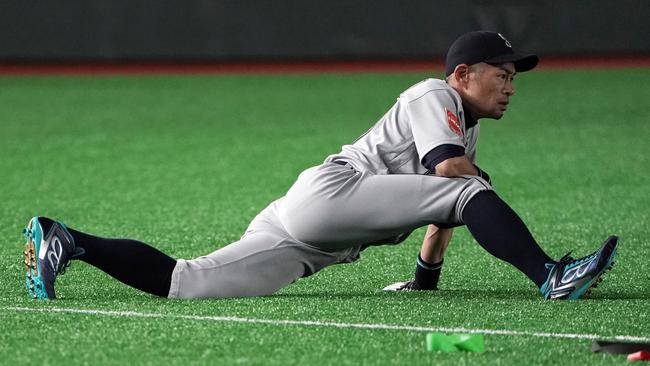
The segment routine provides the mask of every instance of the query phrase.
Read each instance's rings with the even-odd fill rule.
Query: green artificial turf
[[[542,301],[533,285],[516,270],[485,253],[463,228],[456,230],[447,255],[438,293],[382,293],[379,288],[411,276],[423,231],[418,231],[402,244],[368,249],[357,263],[331,267],[265,298],[191,301],[173,301],[155,298],[127,287],[83,263],[75,263],[57,281],[57,301],[28,300],[24,286],[21,230],[33,214],[55,217],[73,228],[108,237],[127,237],[145,241],[177,257],[194,258],[238,239],[254,215],[272,200],[284,194],[300,171],[318,163],[367,130],[392,104],[400,92],[428,75],[418,74],[71,77],[0,77],[0,218],[0,325],[0,364],[257,364],[261,365],[318,364],[411,365],[626,364],[625,357],[590,353],[590,339],[549,338],[531,335],[486,335],[485,354],[426,352],[424,331],[346,328],[328,326],[248,323],[178,317],[186,315],[282,320],[519,331],[527,333],[563,333],[650,337],[650,284],[648,230],[649,205],[650,69],[599,71],[538,71],[517,76],[517,93],[502,121],[482,121],[477,163],[491,175],[496,191],[520,214],[549,255],[559,258],[571,249],[577,257],[592,252],[609,233],[621,236],[619,262],[589,299],[574,302]],[[80,309],[148,313],[158,317],[144,317],[25,310]]]

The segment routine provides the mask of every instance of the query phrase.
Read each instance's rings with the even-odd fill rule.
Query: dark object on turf
[[[640,351],[646,351],[650,352],[650,343],[619,342],[607,341],[594,341],[592,345],[592,352],[603,352],[615,354],[629,354],[634,353]]]

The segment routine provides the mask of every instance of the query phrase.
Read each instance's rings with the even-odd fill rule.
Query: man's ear
[[[454,70],[453,77],[458,83],[462,85],[466,84],[469,80],[469,66],[465,64],[460,64],[456,66]]]

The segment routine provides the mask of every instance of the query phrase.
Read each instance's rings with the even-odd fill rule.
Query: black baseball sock
[[[418,253],[417,263],[415,273],[415,282],[419,288],[427,290],[437,290],[437,285],[440,277],[443,260],[437,263],[429,263],[424,261]]]
[[[518,215],[502,200],[492,191],[484,191],[478,193],[467,203],[462,214],[463,221],[478,243],[492,255],[509,263],[516,267],[528,277],[539,287],[546,281],[548,271],[545,267],[545,263],[556,263],[540,247]]]
[[[172,272],[176,264],[176,260],[156,249],[142,242],[126,239],[109,239],[97,237],[68,228],[75,241],[76,246],[82,248],[84,253],[77,258],[105,272],[121,282],[145,292],[162,297],[167,297],[170,289]]]

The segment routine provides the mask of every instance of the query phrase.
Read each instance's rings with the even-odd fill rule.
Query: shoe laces
[[[572,251],[570,251],[562,257],[559,262],[562,263],[569,263],[576,260],[571,256]]]
[[[411,280],[407,282],[403,287],[405,289],[411,290],[415,290],[419,289],[419,286],[416,285],[415,280]]]
[[[571,255],[572,251],[570,251],[562,257],[558,262],[554,263],[546,263],[545,266],[546,269],[551,269],[557,266],[557,265],[561,265],[565,266],[569,264],[575,260]]]
[[[65,274],[67,268],[70,267],[71,263],[71,259],[68,259],[57,271],[57,275],[61,275]]]
[[[545,266],[547,269],[558,268],[562,268],[565,270],[578,266],[584,263],[589,262],[593,260],[596,254],[594,254],[581,258],[577,260],[570,255],[573,251],[570,251],[562,257],[558,262],[554,264],[550,263],[546,263]]]
[[[595,253],[584,257],[577,260],[569,257],[568,268],[572,268],[580,265],[586,263],[593,261],[597,256],[597,253]]]
[[[85,250],[84,249],[79,247],[75,247],[74,251],[71,255],[61,267],[57,270],[57,275],[61,275],[65,274],[67,268],[70,267],[72,259],[75,259],[85,254]]]

